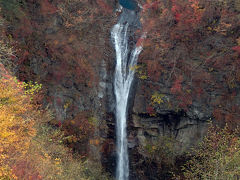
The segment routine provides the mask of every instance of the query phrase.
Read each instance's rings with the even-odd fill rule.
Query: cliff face
[[[206,135],[211,117],[211,109],[205,111],[201,108],[205,108],[205,104],[197,103],[187,111],[181,110],[177,111],[173,109],[164,107],[160,107],[151,115],[148,110],[149,106],[149,98],[145,98],[145,91],[140,87],[146,87],[150,82],[145,83],[140,81],[137,86],[132,112],[129,124],[129,133],[130,161],[133,174],[132,175],[132,179],[157,179],[158,177],[162,177],[162,179],[169,179],[171,176],[166,169],[171,169],[171,165],[177,166],[179,165],[177,161],[181,161],[181,158],[201,141],[205,135]],[[169,94],[170,88],[165,91],[161,89],[159,91],[164,94],[165,99]],[[152,91],[153,95],[156,92]]]
[[[142,18],[143,26],[148,33],[145,43],[144,50],[139,59],[139,64],[136,68],[138,80],[135,90],[129,125],[130,129],[130,140],[132,163],[133,172],[139,172],[132,177],[149,179],[149,174],[152,174],[152,180],[154,176],[168,179],[171,176],[165,172],[166,166],[171,166],[171,157],[179,157],[172,161],[176,164],[180,163],[181,156],[199,143],[206,134],[209,121],[213,122],[220,125],[227,123],[231,126],[236,126],[239,122],[239,107],[240,103],[239,88],[239,78],[238,74],[239,64],[239,23],[239,10],[237,1],[226,2],[226,4],[216,1],[209,2],[203,1],[195,2],[197,1],[155,1],[144,6]],[[149,167],[142,171],[138,170],[145,166]],[[226,14],[232,14],[231,18],[227,18]],[[169,162],[166,163],[165,158],[170,158]]]
[[[153,178],[159,176],[157,158],[149,163],[152,155],[145,149],[157,142],[162,143],[158,137],[168,137],[173,139],[175,157],[183,154],[200,141],[205,134],[208,126],[208,120],[213,119],[231,120],[235,123],[239,118],[240,95],[239,90],[239,17],[239,4],[235,1],[234,6],[226,4],[217,4],[218,8],[214,9],[214,3],[210,4],[203,1],[199,4],[194,4],[191,0],[190,5],[179,2],[160,0],[146,3],[141,15],[143,30],[148,32],[143,51],[139,60],[139,64],[136,68],[136,80],[131,95],[129,105],[129,115],[128,130],[132,179],[145,179],[152,173]],[[8,39],[9,43],[16,47],[16,57],[11,59],[15,65],[14,70],[19,79],[25,81],[31,80],[38,81],[43,84],[45,95],[43,104],[53,110],[57,120],[62,123],[75,121],[71,126],[76,127],[86,121],[94,123],[95,131],[84,143],[85,149],[81,141],[74,144],[75,150],[86,153],[91,152],[90,156],[103,162],[109,171],[114,173],[115,165],[115,127],[114,112],[115,100],[113,92],[113,78],[115,62],[114,57],[114,50],[110,42],[110,29],[115,23],[117,18],[113,13],[118,3],[109,0],[85,1],[76,0],[70,1],[27,0],[21,4],[14,0],[8,2],[16,5],[13,13],[7,4],[2,5],[3,13],[10,15],[5,17],[8,21],[8,25],[4,32]],[[146,165],[151,165],[153,172],[149,171]],[[185,4],[188,11],[181,9]],[[227,18],[230,13],[232,18]]]
[[[42,103],[53,112],[56,119],[52,124],[66,127],[67,133],[74,134],[79,140],[75,143],[70,144],[75,150],[94,159],[101,160],[101,152],[114,144],[112,139],[108,140],[108,136],[113,136],[115,127],[111,124],[112,120],[109,121],[111,130],[108,130],[107,121],[113,117],[114,101],[112,85],[112,76],[114,68],[113,54],[113,50],[110,44],[110,29],[114,23],[115,17],[113,13],[114,3],[109,1],[51,1],[46,0],[34,1],[28,0],[21,3],[17,1],[0,2],[6,25],[2,32],[7,42],[14,47],[16,56],[12,56],[10,60],[14,66],[13,70],[21,81],[36,81],[43,84],[44,97]],[[92,124],[95,128],[94,134],[88,134],[88,130]]]

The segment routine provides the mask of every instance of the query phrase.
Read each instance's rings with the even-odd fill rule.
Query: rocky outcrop
[[[204,104],[200,102],[196,102],[187,110],[182,110],[184,109],[177,110],[168,106],[167,105],[168,100],[174,98],[169,92],[171,88],[159,89],[159,93],[163,96],[163,101],[152,113],[149,109],[149,104],[152,104],[151,97],[146,97],[145,90],[141,87],[146,87],[150,82],[139,81],[136,86],[136,91],[132,108],[131,113],[129,116],[129,138],[130,160],[130,165],[132,170],[131,179],[157,179],[161,176],[164,179],[168,179],[172,176],[167,174],[167,165],[160,173],[158,172],[161,168],[151,160],[149,160],[150,156],[145,151],[149,144],[160,143],[158,139],[165,138],[171,138],[173,141],[173,149],[170,149],[175,157],[171,157],[174,159],[183,155],[191,150],[191,148],[196,146],[203,138],[206,135],[211,117],[212,112],[210,108],[206,111],[203,109]],[[159,146],[167,146],[164,143]],[[150,90],[151,94],[155,92]],[[165,154],[170,152],[161,152]]]
[[[161,94],[162,98],[162,102],[157,108],[154,114],[149,113],[149,104],[151,104],[151,98],[147,97],[144,91],[141,87],[143,86],[145,87],[152,82],[143,83],[141,81],[136,89],[136,91],[132,113],[132,121],[131,125],[137,131],[136,134],[137,141],[139,142],[140,146],[145,146],[145,142],[147,142],[152,138],[160,136],[169,136],[173,137],[178,141],[180,145],[178,149],[179,154],[183,153],[191,147],[195,145],[202,139],[206,132],[208,125],[212,112],[210,107],[206,111],[205,104],[198,101],[194,102],[187,111],[181,110],[177,110],[168,106],[167,101],[173,101],[173,96],[169,93],[171,88],[159,89],[159,93]],[[153,90],[150,94],[154,94]]]

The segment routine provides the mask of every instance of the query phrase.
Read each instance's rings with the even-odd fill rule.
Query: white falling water
[[[128,59],[129,50],[128,43],[128,31],[129,27],[128,23],[124,24],[118,23],[113,28],[111,34],[114,42],[116,54],[116,63],[115,74],[114,87],[114,91],[116,98],[116,111],[117,145],[117,175],[117,180],[128,180],[129,174],[128,146],[127,134],[126,130],[127,126],[127,107],[129,94],[132,82],[134,78],[134,67],[137,63],[138,56],[143,48],[140,46],[135,47],[130,53],[132,53]]]

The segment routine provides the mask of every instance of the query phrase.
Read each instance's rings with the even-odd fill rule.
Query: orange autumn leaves
[[[187,2],[180,2],[175,0],[171,0],[172,4],[173,4],[171,9],[174,14],[175,18],[176,21],[178,22],[182,21],[185,24],[195,24],[199,23],[202,17],[204,10],[199,6],[199,2],[195,0],[190,0],[186,3]]]
[[[100,165],[95,162],[84,161],[77,155],[73,154],[71,148],[67,148],[65,144],[67,140],[71,139],[75,142],[74,136],[66,136],[62,129],[51,126],[48,124],[53,118],[50,112],[39,110],[34,101],[33,96],[34,98],[41,85],[37,85],[32,83],[24,83],[20,82],[15,78],[8,74],[4,67],[0,65],[0,179],[23,179],[30,180],[53,179],[65,180],[66,179],[86,179],[99,177],[99,179],[108,179],[108,176],[103,173]],[[84,129],[85,124],[81,121],[81,132],[83,136],[88,136],[89,126]],[[88,143],[98,145],[100,143],[97,139],[93,139]],[[80,142],[82,146],[87,146],[84,142]],[[88,173],[84,172],[87,168],[89,169]],[[94,119],[90,122],[94,123]],[[86,143],[89,141],[86,138]]]
[[[16,158],[20,159],[22,157],[27,153],[27,149],[29,148],[31,139],[36,133],[34,126],[33,128],[34,122],[34,118],[30,112],[34,109],[30,101],[29,96],[25,95],[21,83],[17,82],[17,80],[8,75],[4,75],[6,76],[0,79],[0,130],[1,128],[0,135],[0,177],[9,177],[14,178],[12,174],[10,166],[15,162]],[[8,159],[11,158],[11,160]]]

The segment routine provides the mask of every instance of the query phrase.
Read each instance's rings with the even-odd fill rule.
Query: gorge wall
[[[221,118],[234,124],[239,118],[240,95],[239,90],[240,75],[239,70],[239,39],[240,35],[239,18],[239,4],[237,0],[224,4],[217,1],[208,2],[202,1],[198,4],[194,1],[185,2],[170,0],[158,0],[156,1],[139,1],[143,6],[141,13],[142,28],[149,33],[144,43],[144,49],[139,58],[139,63],[136,67],[136,76],[133,89],[130,95],[128,126],[128,132],[130,167],[130,179],[158,179],[168,165],[164,166],[163,157],[156,157],[154,153],[169,153],[177,157],[182,155],[199,142],[206,133],[209,119],[221,125]],[[115,11],[119,3],[108,0],[77,0],[69,1],[27,0],[19,4],[19,1],[8,1],[16,5],[13,13],[9,8],[9,4],[3,4],[2,9],[8,24],[4,32],[7,41],[16,47],[16,56],[10,59],[15,65],[13,69],[19,79],[23,81],[33,80],[42,83],[44,88],[43,104],[53,111],[56,121],[51,123],[61,126],[66,123],[75,130],[69,132],[77,134],[85,132],[81,126],[89,123],[95,125],[95,131],[89,138],[77,140],[72,146],[77,152],[88,154],[92,158],[101,161],[109,172],[115,174],[116,159],[115,134],[115,99],[113,91],[113,79],[115,63],[114,59],[114,48],[110,40],[111,27],[116,23],[118,17]],[[156,143],[163,147],[171,142],[171,148],[154,150]],[[141,32],[136,32],[134,36],[138,38]],[[162,178],[168,179],[168,172]],[[187,10],[182,10],[186,4]]]

